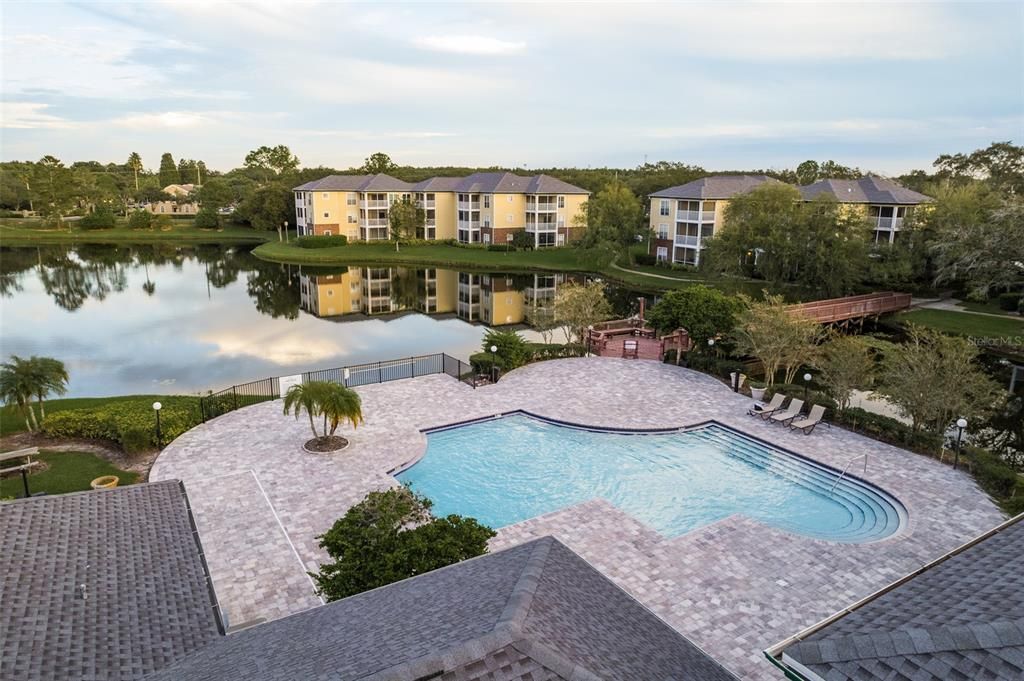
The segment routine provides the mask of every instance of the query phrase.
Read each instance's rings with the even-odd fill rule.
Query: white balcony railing
[[[676,217],[677,221],[692,222],[714,222],[714,211],[698,211],[676,210]]]
[[[695,247],[699,245],[699,237],[693,236],[682,236],[676,235],[674,242],[676,246],[684,246]]]
[[[366,209],[387,209],[390,205],[389,201],[385,200],[364,200],[362,203],[362,207]]]
[[[380,218],[363,218],[361,222],[361,226],[366,227],[388,227],[390,223],[388,219]]]
[[[474,202],[458,201],[458,209],[463,210],[479,210],[481,206],[480,201]]]
[[[478,221],[469,222],[467,221],[458,221],[458,229],[463,230],[479,230],[481,223]]]
[[[526,231],[531,232],[552,232],[556,231],[558,224],[555,222],[526,222]]]
[[[715,218],[715,211],[703,211],[701,214],[701,222],[714,222]]]
[[[436,200],[425,200],[419,202],[422,208],[429,209],[435,208]]]
[[[534,204],[528,202],[526,208],[527,212],[555,212],[557,209],[557,203],[540,203]]]

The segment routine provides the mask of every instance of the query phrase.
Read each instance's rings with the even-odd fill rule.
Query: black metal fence
[[[476,388],[475,375],[470,365],[444,353],[412,357],[311,371],[302,373],[302,381],[332,381],[348,387],[354,387],[428,375],[444,373]],[[200,398],[201,417],[205,421],[242,407],[280,398],[281,394],[279,378],[273,377],[238,385]]]

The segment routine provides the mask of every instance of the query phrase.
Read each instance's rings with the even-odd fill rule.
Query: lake
[[[465,272],[432,268],[313,268],[266,263],[251,255],[248,247],[151,245],[126,247],[83,245],[75,247],[0,248],[0,354],[51,356],[65,361],[70,374],[69,397],[148,393],[199,393],[265,377],[443,351],[464,360],[478,349],[488,326],[521,330],[528,339],[542,341],[541,334],[529,329],[530,309],[552,298],[559,285],[584,279],[581,274],[516,274]],[[638,294],[618,287],[608,287],[616,312],[624,316],[636,312]],[[560,331],[552,340],[565,341]]]

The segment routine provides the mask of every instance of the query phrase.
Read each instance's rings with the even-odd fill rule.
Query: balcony
[[[481,225],[480,221],[474,221],[470,222],[466,221],[458,221],[458,229],[463,230],[468,230],[472,231],[479,230]]]
[[[388,219],[382,218],[363,218],[360,223],[362,227],[372,228],[373,227],[388,227],[390,223]]]
[[[553,202],[549,203],[527,203],[526,208],[527,212],[553,212],[557,211],[557,204]]]
[[[481,206],[479,201],[472,202],[462,201],[458,201],[458,209],[463,210],[479,210]]]
[[[428,228],[432,228],[436,227],[436,220],[431,220],[429,219],[425,221],[425,227]]]
[[[698,211],[676,210],[676,220],[686,222],[714,222],[715,216],[715,211]]]
[[[390,204],[387,200],[364,200],[362,203],[362,208],[367,209],[385,209],[389,208]]]
[[[675,246],[698,247],[700,240],[698,236],[682,236],[676,235],[674,242]]]
[[[527,222],[525,228],[527,232],[555,232],[558,226],[557,222]]]
[[[419,201],[420,206],[425,209],[431,209],[435,208],[436,200],[425,200],[423,201]]]

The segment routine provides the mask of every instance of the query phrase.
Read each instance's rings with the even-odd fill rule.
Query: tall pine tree
[[[171,153],[164,153],[161,158],[159,173],[160,188],[162,189],[172,184],[181,184],[181,179],[178,167],[175,163]]]

